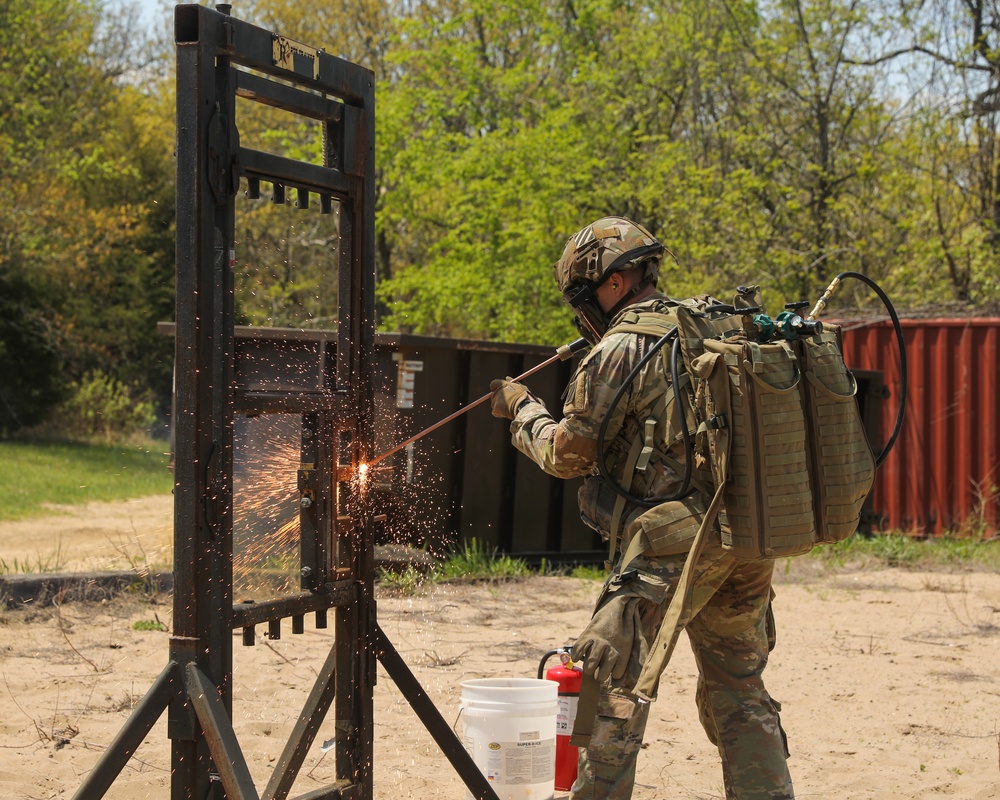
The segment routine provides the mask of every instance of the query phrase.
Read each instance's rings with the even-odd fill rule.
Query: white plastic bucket
[[[489,678],[462,682],[461,711],[464,744],[477,766],[491,784],[501,800],[550,800],[554,795],[556,728],[558,705],[558,685],[553,681],[523,678]]]

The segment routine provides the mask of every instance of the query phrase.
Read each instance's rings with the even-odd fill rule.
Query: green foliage
[[[624,3],[614,0],[432,0],[415,4],[359,0],[348,7],[277,0],[246,0],[237,15],[372,68],[377,84],[376,254],[380,327],[431,334],[557,344],[575,336],[550,272],[568,234],[605,213],[628,214],[654,231],[678,257],[665,263],[659,288],[676,297],[707,291],[726,298],[739,283],[761,283],[772,310],[786,300],[813,299],[837,271],[859,270],[881,282],[899,307],[954,303],[984,310],[1000,308],[1000,173],[996,168],[998,55],[988,44],[1000,33],[1000,18],[986,6],[971,14],[944,0],[912,5],[859,0],[682,0]],[[169,410],[173,343],[154,329],[173,315],[173,78],[168,30],[159,53],[148,49],[132,18],[97,0],[10,0],[0,5],[0,165],[5,181],[0,212],[0,438],[36,424],[92,372],[151,393],[157,415]],[[329,325],[338,313],[338,216],[293,210],[258,200],[238,208],[236,305],[242,322],[273,325]],[[322,136],[316,123],[238,99],[242,144],[313,162],[322,161]],[[837,305],[869,309],[870,293],[838,294]],[[927,87],[904,85],[901,77],[926,78]],[[912,45],[905,64],[888,55]]]
[[[297,211],[292,205],[292,197],[284,204],[275,204],[266,200],[238,201],[239,231],[237,245],[236,306],[238,316],[245,324],[279,327],[331,326],[337,320],[339,292],[337,261],[339,234],[337,215],[321,215],[317,208]]]
[[[602,214],[623,213],[644,223],[668,244],[679,259],[664,266],[660,289],[679,297],[707,290],[724,297],[739,283],[762,282],[774,307],[787,300],[814,299],[836,273],[850,268],[885,279],[901,266],[900,250],[928,238],[929,229],[909,223],[924,172],[913,168],[920,147],[885,91],[887,67],[854,64],[851,48],[890,24],[862,4],[819,2],[670,3],[669,14],[649,4],[590,2],[573,6],[536,0],[507,3],[473,0],[445,6],[422,5],[402,20],[379,91],[378,158],[383,189],[378,221],[383,262],[383,326],[419,332],[552,343],[571,335],[549,271],[567,235]],[[912,298],[926,299],[941,291],[940,269],[909,270],[917,286]],[[944,294],[961,289],[944,274]]]
[[[14,557],[10,562],[0,557],[0,575],[37,574],[49,574],[61,572],[65,566],[65,560],[59,547],[56,552],[45,555],[38,554],[33,558],[18,559]]]
[[[584,565],[580,564],[573,567],[570,572],[570,577],[576,578],[581,580],[602,582],[606,580],[608,576],[607,570],[602,566]]]
[[[17,441],[0,441],[0,485],[7,487],[0,495],[0,520],[26,518],[53,512],[54,507],[97,501],[110,501],[170,492],[173,484],[164,443],[150,443],[144,446],[119,446]]]
[[[496,549],[488,550],[482,542],[474,538],[465,542],[457,549],[449,553],[445,560],[435,567],[432,571],[433,578],[437,580],[458,580],[505,579],[525,577],[531,573],[524,560],[500,554]]]
[[[113,376],[94,371],[90,371],[74,385],[70,397],[60,408],[52,426],[55,431],[80,441],[101,440],[107,443],[126,441],[138,435],[146,433],[155,420],[154,408],[149,390],[126,386]]]
[[[412,595],[416,594],[432,582],[433,578],[423,571],[417,569],[412,565],[407,565],[403,570],[379,570],[378,575],[379,586],[388,593],[406,595]]]
[[[59,338],[38,308],[43,302],[40,292],[24,275],[12,270],[6,272],[0,265],[0,375],[4,376],[0,384],[0,440],[23,427],[30,427],[42,421],[47,410],[64,397],[65,387],[61,369],[62,359],[58,348]]]
[[[0,7],[0,55],[6,67],[0,76],[0,164],[7,188],[0,198],[0,287],[3,297],[0,330],[0,364],[5,376],[0,415],[0,436],[35,423],[65,395],[68,383],[97,368],[128,384],[139,381],[159,393],[160,412],[166,411],[170,386],[170,343],[155,333],[155,322],[172,314],[173,236],[171,135],[155,99],[118,80],[134,55],[124,19],[104,14],[100,4],[86,0],[11,0]]]
[[[500,554],[496,549],[488,550],[482,542],[472,538],[447,554],[445,558],[426,571],[409,564],[402,570],[383,570],[379,572],[379,583],[384,590],[392,593],[409,595],[417,593],[429,585],[450,581],[510,580],[527,577],[533,573],[524,560]]]
[[[139,620],[133,623],[132,628],[137,631],[146,631],[167,632],[168,630],[167,626],[157,619],[152,620]]]

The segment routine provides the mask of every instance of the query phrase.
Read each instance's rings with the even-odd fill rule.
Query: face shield
[[[596,288],[593,284],[581,283],[567,288],[563,295],[564,300],[574,310],[574,323],[580,333],[591,345],[595,345],[600,341],[607,329],[607,319],[596,298]]]
[[[613,308],[606,312],[601,308],[596,295],[598,288],[614,273],[642,266],[647,259],[659,257],[663,250],[662,245],[655,243],[648,246],[637,248],[618,257],[603,273],[598,282],[582,282],[569,286],[563,294],[564,299],[573,310],[575,315],[574,322],[581,335],[592,345],[596,345],[607,331],[610,322],[620,310],[645,288],[654,282],[655,271],[646,274],[633,287]]]

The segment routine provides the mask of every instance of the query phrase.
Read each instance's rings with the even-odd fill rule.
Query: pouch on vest
[[[587,476],[577,492],[577,499],[581,520],[589,527],[600,534],[605,541],[609,538],[613,525],[615,504],[619,501],[619,495],[599,476]],[[622,521],[626,524],[643,509],[634,503],[626,502],[620,514]]]
[[[835,543],[850,537],[858,527],[864,502],[871,490],[875,479],[875,463],[856,401],[857,382],[845,366],[839,345],[839,329],[828,325],[822,334],[800,340],[805,379],[802,383],[810,445],[810,470],[817,511],[816,542],[821,543]]]
[[[708,498],[697,492],[679,500],[662,503],[647,510],[632,521],[625,530],[625,555],[622,560],[623,566],[631,562],[631,554],[658,557],[685,553],[690,549],[691,543],[700,527],[708,507]]]

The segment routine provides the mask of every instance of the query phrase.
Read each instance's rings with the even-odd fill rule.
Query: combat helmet
[[[665,247],[642,226],[624,217],[604,217],[582,229],[568,239],[561,257],[554,266],[554,276],[566,302],[572,307],[576,316],[575,321],[582,334],[593,344],[601,339],[613,315],[635,295],[656,281]],[[645,268],[642,279],[618,305],[606,313],[601,309],[596,297],[596,290],[613,274],[642,264]]]

